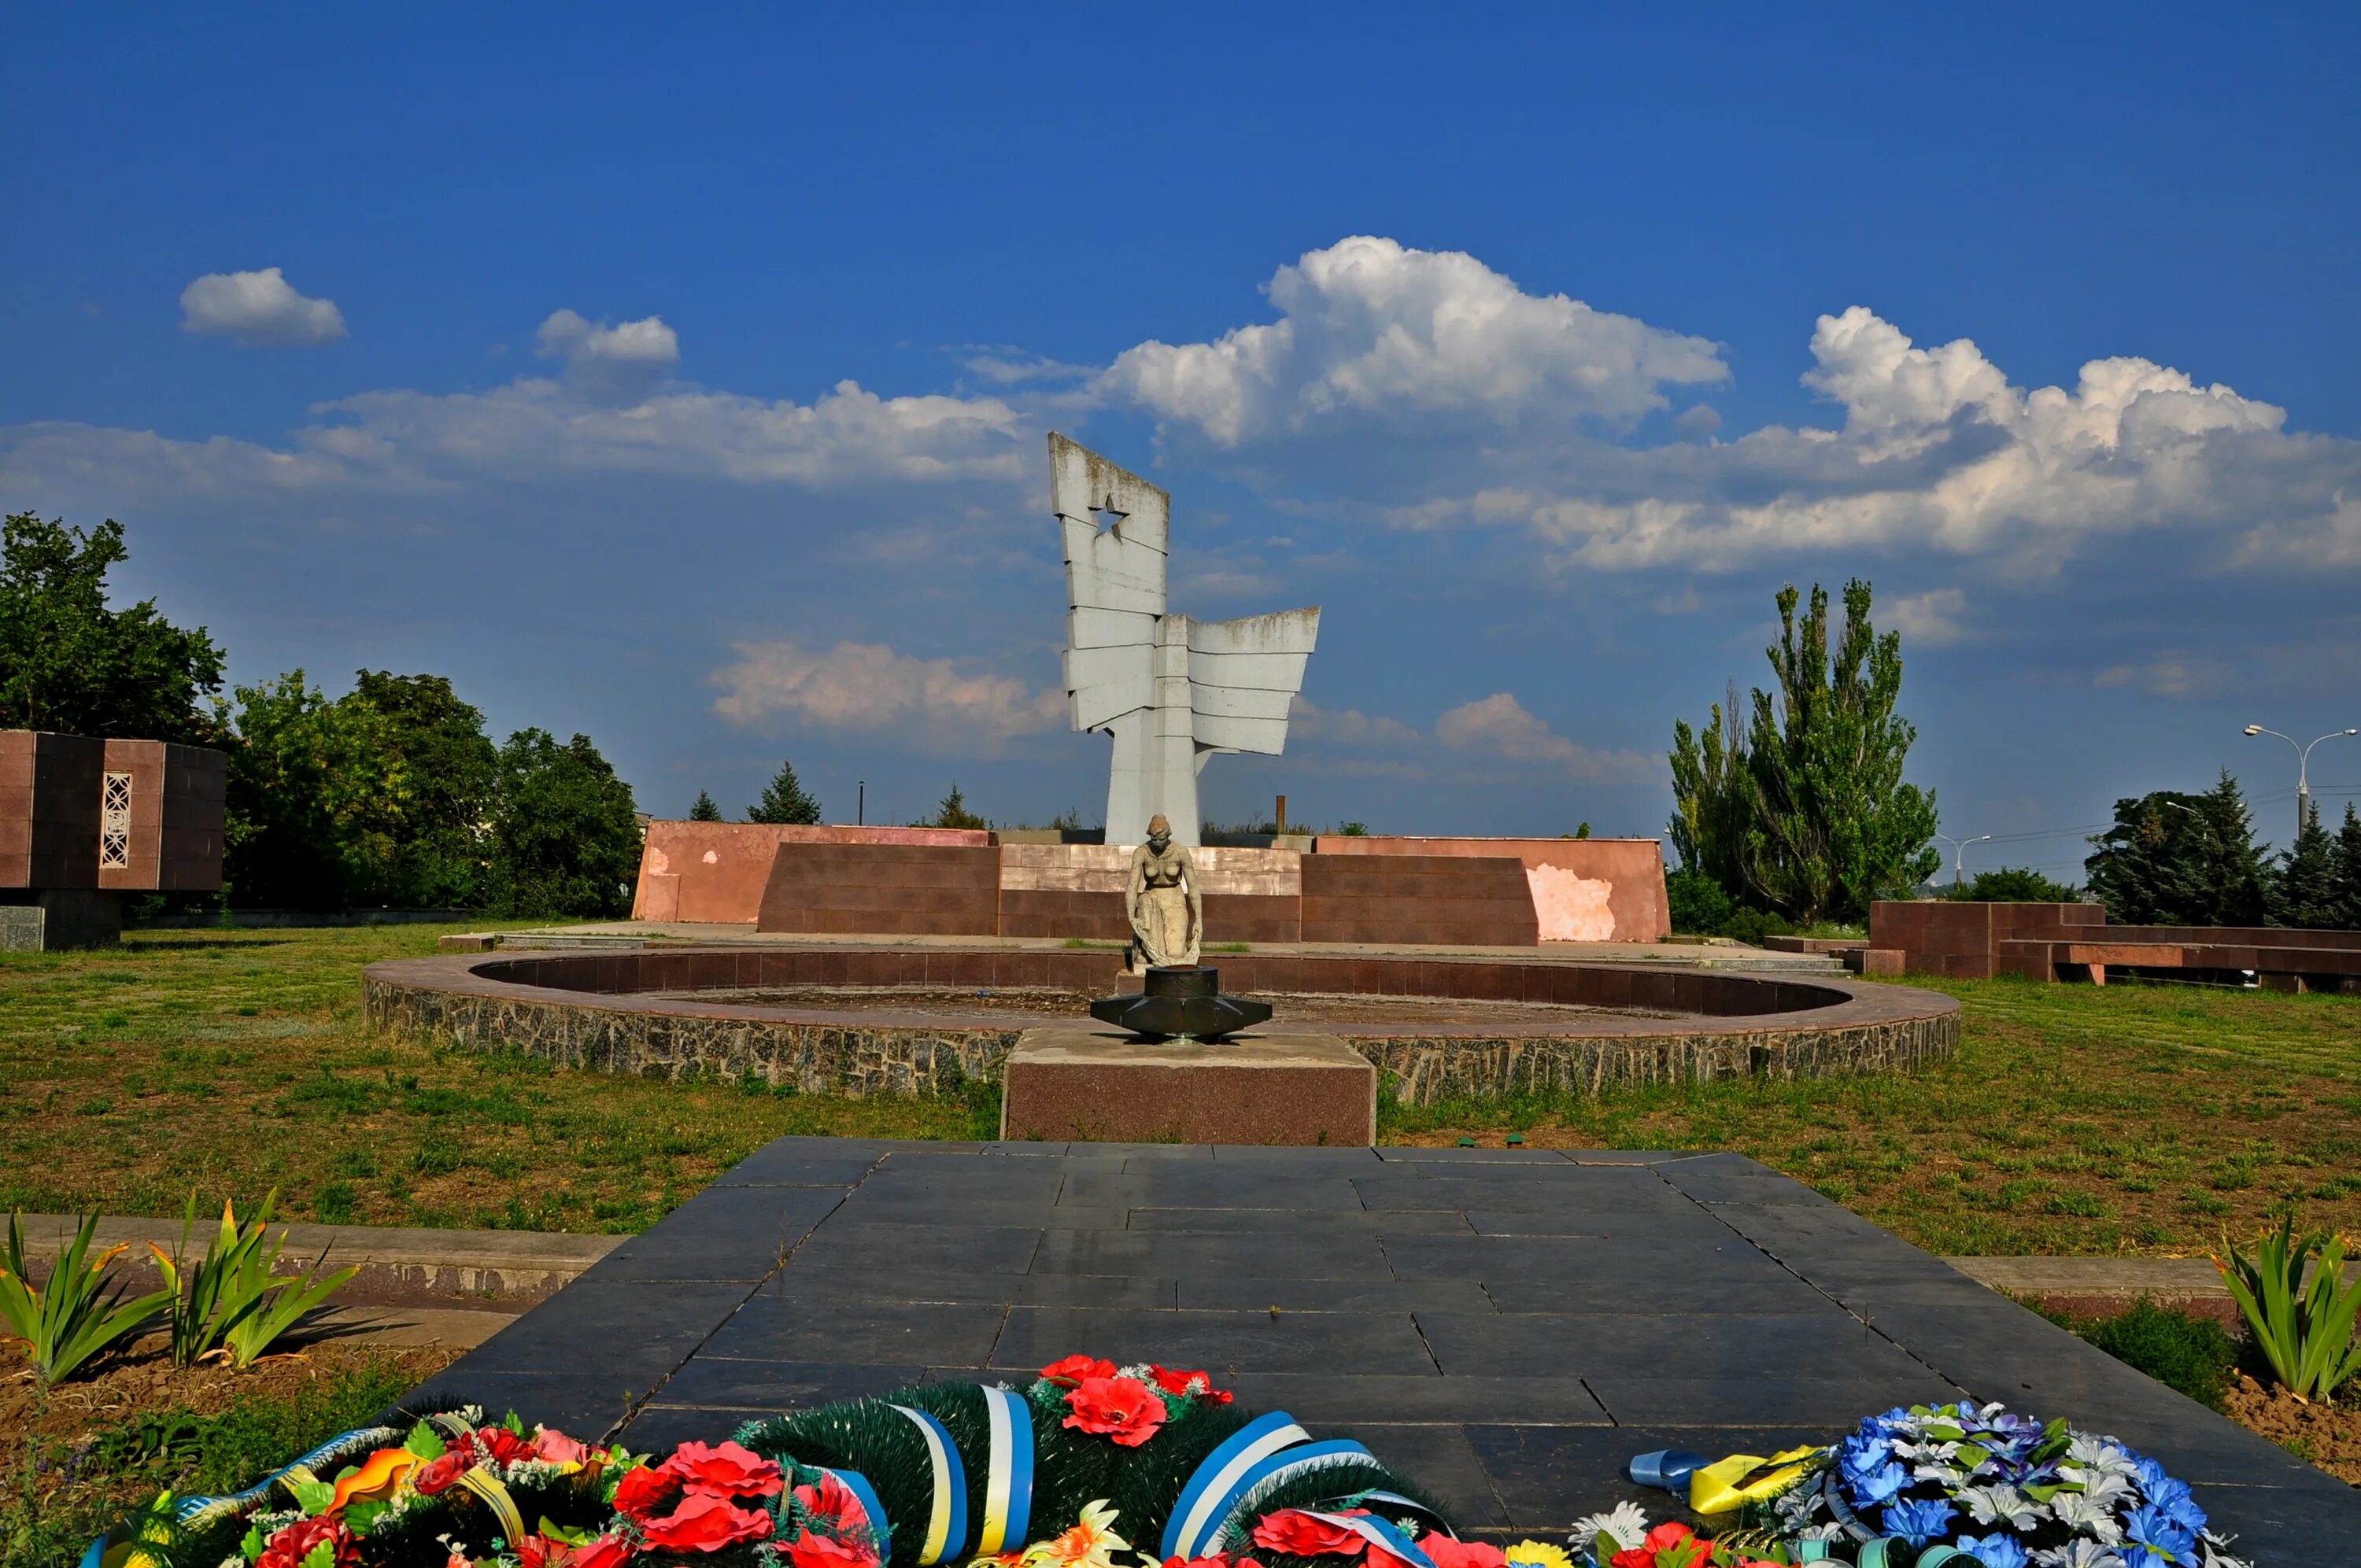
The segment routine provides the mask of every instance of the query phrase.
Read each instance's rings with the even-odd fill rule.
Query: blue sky
[[[735,810],[787,753],[837,816],[866,779],[873,819],[916,817],[955,779],[998,821],[1100,809],[1106,741],[1066,732],[1056,694],[1062,597],[1042,436],[1060,428],[1174,491],[1175,608],[1213,617],[1320,602],[1323,635],[1286,756],[1216,759],[1203,777],[1209,815],[1240,819],[1285,790],[1297,817],[1443,832],[1660,831],[1671,722],[1762,676],[1778,585],[1868,576],[1905,641],[1916,780],[1938,790],[1947,832],[2021,834],[2000,858],[2070,870],[2115,796],[2240,771],[2282,832],[2294,753],[2241,724],[2312,734],[2361,720],[2361,321],[2356,259],[2361,21],[2350,8],[2099,7],[1986,11],[1497,8],[904,9],[855,17],[742,8],[658,21],[616,7],[61,11],[16,20],[1,68],[0,503],[131,529],[126,589],[215,630],[242,682],[300,665],[338,691],[359,665],[446,673],[497,726],[588,731],[660,814],[707,788]],[[2334,808],[2361,785],[2361,740],[2323,745],[2312,781]]]

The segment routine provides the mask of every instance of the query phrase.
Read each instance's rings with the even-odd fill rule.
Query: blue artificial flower
[[[2165,1508],[2150,1504],[2134,1509],[2125,1522],[2126,1536],[2130,1541],[2146,1546],[2169,1558],[2178,1558],[2195,1547],[2195,1531],[2178,1520]]]
[[[2195,1501],[2187,1484],[2171,1476],[2164,1476],[2145,1487],[2148,1502],[2176,1524],[2193,1533],[2204,1529],[2208,1516]]]
[[[2134,1453],[2129,1454],[2133,1464],[2132,1475],[2146,1496],[2152,1497],[2172,1479],[2158,1462],[2153,1459]]]
[[[1856,1509],[1883,1504],[1898,1495],[1910,1480],[1909,1475],[1899,1463],[1888,1463],[1880,1468],[1864,1474],[1847,1477],[1853,1506]]]
[[[1914,1548],[1924,1547],[1931,1541],[1948,1531],[1958,1512],[1951,1504],[1940,1499],[1910,1499],[1895,1502],[1887,1507],[1883,1515],[1883,1528],[1888,1535],[1902,1537]]]
[[[1982,1538],[1961,1536],[1954,1544],[1985,1568],[2026,1568],[2029,1559],[2026,1549],[2015,1536],[2008,1534],[1994,1534]]]
[[[1839,1445],[1838,1456],[1840,1472],[1849,1484],[1856,1483],[1864,1475],[1886,1466],[1893,1459],[1892,1442],[1882,1435],[1873,1435],[1864,1431],[1848,1438]]]

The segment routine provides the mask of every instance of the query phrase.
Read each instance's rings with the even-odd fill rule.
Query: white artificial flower
[[[2003,1485],[1991,1486],[1963,1486],[1957,1491],[1956,1500],[1968,1509],[1978,1524],[1987,1526],[2002,1521],[2019,1531],[2030,1530],[2042,1511],[2037,1504],[2013,1486]]]
[[[1576,1553],[1587,1552],[1598,1536],[1604,1534],[1613,1539],[1620,1550],[1627,1550],[1639,1544],[1650,1528],[1646,1514],[1636,1503],[1627,1500],[1620,1503],[1610,1511],[1584,1517],[1575,1521],[1569,1538],[1569,1545]]]
[[[2060,1546],[2037,1551],[2032,1559],[2038,1568],[2127,1568],[2124,1559],[2108,1546],[2088,1540],[2076,1540]]]
[[[2077,1432],[2071,1436],[2068,1454],[2072,1464],[2086,1470],[2106,1475],[2131,1475],[2135,1468],[2135,1463],[2128,1451],[2112,1441]]]
[[[1913,1467],[1914,1478],[1935,1481],[1948,1489],[1955,1489],[1964,1485],[1969,1478],[1968,1474],[1952,1465],[1944,1464],[1922,1464]]]
[[[2081,1493],[2061,1490],[2052,1497],[2049,1507],[2059,1522],[2099,1541],[2113,1545],[2121,1540],[2122,1529],[2112,1508]]]
[[[2222,1536],[2210,1530],[2201,1530],[2201,1550],[2202,1556],[2202,1568],[2252,1568],[2248,1561],[2229,1555],[2224,1549],[2230,1545],[2232,1538]]]
[[[2136,1486],[2128,1475],[2106,1472],[2086,1473],[2081,1478],[2082,1496],[2111,1511],[2124,1505],[2136,1505],[2139,1496]]]

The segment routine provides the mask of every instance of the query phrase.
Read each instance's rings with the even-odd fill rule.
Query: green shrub
[[[2218,1322],[2142,1300],[2124,1314],[2070,1324],[2079,1335],[2100,1349],[2197,1401],[2218,1409],[2239,1354],[2240,1345]]]
[[[171,1298],[162,1290],[125,1302],[122,1287],[114,1281],[111,1264],[129,1245],[121,1243],[93,1258],[89,1255],[100,1216],[94,1213],[82,1220],[75,1238],[57,1261],[44,1288],[33,1288],[22,1237],[21,1215],[10,1214],[5,1267],[0,1266],[0,1327],[27,1344],[38,1385],[46,1387],[70,1376],[82,1364],[134,1332],[168,1306]]]
[[[2323,1231],[2294,1235],[2292,1215],[2282,1214],[2276,1230],[2265,1232],[2251,1262],[2233,1245],[2228,1260],[2214,1260],[2248,1323],[2258,1350],[2279,1380],[2299,1398],[2325,1399],[2361,1368],[2361,1343],[2355,1337],[2356,1312],[2361,1312],[2361,1280],[2345,1283],[2345,1243]]]
[[[1721,935],[1736,906],[1718,883],[1699,872],[1679,871],[1666,876],[1668,912],[1672,930],[1684,934]]]

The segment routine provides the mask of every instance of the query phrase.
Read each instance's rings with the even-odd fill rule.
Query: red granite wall
[[[789,839],[777,845],[759,911],[757,931],[812,934],[883,934],[914,936],[988,936],[998,932],[999,849],[917,844],[820,842]]]
[[[1509,856],[1315,853],[1302,858],[1302,939],[1306,942],[1537,946],[1539,927],[1522,861]]]
[[[2015,972],[2018,966],[2002,957],[2000,943],[2086,930],[2094,938],[2103,936],[2105,910],[2096,904],[1971,903],[1927,900],[1874,902],[1872,906],[1868,944],[1872,948],[1901,950],[1905,972],[1963,978],[1991,978],[2001,972]],[[2029,978],[2050,979],[2046,971]]]
[[[759,918],[774,853],[783,843],[929,845],[974,849],[991,844],[988,832],[952,829],[829,825],[803,826],[659,820],[649,823],[632,913],[636,920],[752,924]]]
[[[219,751],[143,740],[106,740],[26,730],[0,730],[0,886],[47,889],[210,891],[220,887],[226,759]],[[126,865],[101,866],[103,780],[109,772],[131,776]]]
[[[1350,855],[1513,857],[1525,868],[1541,940],[1653,942],[1671,932],[1661,841],[1653,839],[1524,839],[1349,837],[1322,835],[1313,845],[1316,856]]]

